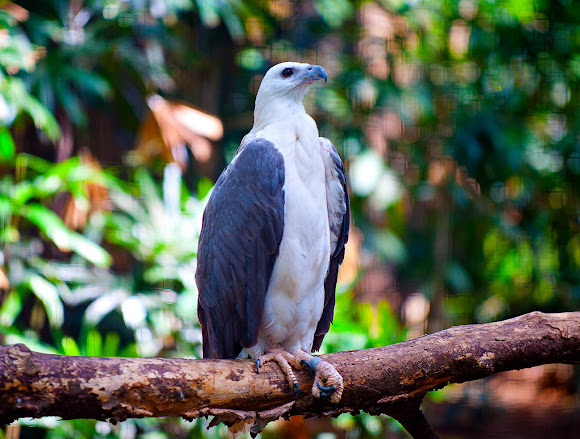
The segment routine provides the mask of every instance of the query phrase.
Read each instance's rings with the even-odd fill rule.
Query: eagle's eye
[[[293,73],[293,69],[291,68],[285,68],[282,72],[282,76],[286,78],[291,76]]]

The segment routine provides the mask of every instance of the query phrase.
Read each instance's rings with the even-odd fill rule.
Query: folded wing
[[[205,210],[198,250],[198,262],[196,280],[199,292],[198,303],[198,315],[202,328],[204,358],[235,358],[244,347],[249,348],[257,343],[259,328],[262,320],[265,298],[273,267],[277,257],[284,227],[284,190],[285,174],[283,157],[272,143],[264,139],[255,139],[241,148],[236,157],[218,179]]]

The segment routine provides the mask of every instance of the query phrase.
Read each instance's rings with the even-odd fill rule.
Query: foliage
[[[26,34],[22,31],[20,20],[26,19],[26,11],[18,13],[0,9],[0,30],[3,40],[0,46],[0,164],[14,159],[16,151],[15,145],[11,135],[7,129],[20,114],[29,114],[37,128],[43,130],[46,135],[53,140],[58,138],[60,131],[57,123],[53,116],[26,88],[23,79],[16,76],[19,72],[33,72],[39,57],[39,48],[33,45]]]
[[[125,325],[134,331],[139,355],[156,356],[163,351],[166,356],[180,355],[201,357],[201,334],[197,320],[197,291],[194,277],[195,271],[197,242],[201,225],[201,217],[205,203],[189,195],[182,186],[181,173],[177,165],[167,165],[165,172],[162,195],[150,175],[141,170],[136,172],[135,177],[137,183],[139,198],[120,191],[110,193],[119,211],[110,214],[105,221],[105,236],[108,241],[130,252],[135,261],[132,268],[133,272],[123,282],[130,287],[120,288],[109,285],[102,285],[102,290],[92,292],[96,300],[86,309],[85,320],[95,326],[109,312],[116,308],[121,311]],[[83,287],[92,289],[92,283]]]
[[[144,95],[150,87],[164,87],[169,78],[166,71],[166,60],[158,45],[162,43],[168,46],[172,43],[170,27],[163,25],[161,21],[165,15],[180,11],[179,1],[151,11],[136,2],[114,1],[91,1],[79,3],[50,0],[46,2],[20,2],[30,13],[30,17],[24,24],[25,31],[34,44],[48,49],[35,69],[26,78],[27,85],[43,102],[48,109],[72,122],[76,126],[87,127],[87,112],[92,107],[112,104],[130,114],[118,113],[129,123],[136,121],[136,115],[129,110],[136,105],[131,94]],[[138,17],[143,14],[151,18],[145,23]],[[157,14],[154,18],[151,13]]]
[[[14,163],[18,171],[15,175],[7,174],[0,179],[0,221],[2,225],[1,240],[4,246],[0,254],[3,262],[4,289],[11,289],[0,308],[0,317],[1,329],[13,334],[18,325],[14,324],[20,316],[29,293],[33,293],[42,305],[50,328],[60,328],[64,322],[64,307],[57,286],[60,281],[55,275],[53,268],[42,255],[55,248],[65,253],[71,252],[96,267],[107,268],[111,262],[110,255],[91,239],[67,228],[63,221],[46,204],[46,200],[58,192],[67,191],[83,198],[82,185],[100,179],[91,170],[79,164],[78,160],[71,159],[54,166],[36,157],[19,155]],[[42,310],[33,307],[33,311],[30,317],[31,327],[38,330],[43,328]],[[12,338],[7,336],[7,342]]]

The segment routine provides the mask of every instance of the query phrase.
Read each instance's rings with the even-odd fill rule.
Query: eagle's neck
[[[254,124],[251,131],[242,140],[241,148],[256,138],[261,137],[271,141],[285,156],[286,160],[309,162],[314,154],[319,150],[318,131],[315,121],[306,113],[301,100],[309,87],[305,86],[284,92],[261,87],[257,94],[254,115]],[[309,168],[299,165],[301,169]]]
[[[292,96],[294,95],[284,96],[279,96],[269,99],[265,96],[258,94],[254,112],[254,123],[253,130],[260,130],[269,125],[292,120],[306,116],[306,112],[302,103],[302,97]]]

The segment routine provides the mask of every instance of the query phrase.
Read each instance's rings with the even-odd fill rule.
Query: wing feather
[[[218,179],[204,213],[198,252],[196,279],[199,292],[198,301],[198,315],[202,329],[204,358],[235,358],[243,347],[250,347],[256,344],[263,313],[265,297],[274,263],[278,254],[284,226],[284,164],[283,157],[272,143],[264,139],[255,139],[240,150],[234,160]]]
[[[315,332],[312,351],[318,351],[327,332],[328,332],[333,319],[335,303],[335,294],[339,265],[343,262],[345,249],[345,245],[348,240],[350,220],[350,207],[344,166],[335,148],[329,140],[321,137],[320,142],[326,169],[327,202],[331,237],[331,255],[328,272],[324,283],[325,293],[325,298],[323,312]]]

